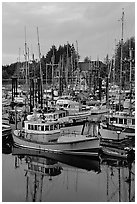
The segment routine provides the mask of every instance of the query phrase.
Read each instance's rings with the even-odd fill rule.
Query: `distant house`
[[[79,68],[75,71],[74,76],[75,74],[75,86],[77,86],[78,88],[78,81],[79,81],[79,88],[80,90],[84,90],[91,89],[96,82],[96,86],[97,84],[97,80],[96,80],[99,76],[101,74],[102,76],[102,74],[106,69],[106,65],[100,61],[91,61],[89,62],[79,62],[78,67]],[[78,78],[79,75],[79,80],[76,78]],[[96,79],[95,78],[96,76]]]

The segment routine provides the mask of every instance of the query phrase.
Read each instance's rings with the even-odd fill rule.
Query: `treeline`
[[[67,43],[69,44],[60,45],[58,48],[54,45],[51,47],[47,54],[42,56],[41,60],[41,64],[43,75],[43,79],[45,79],[48,75],[48,83],[52,83],[52,63],[55,65],[53,70],[57,69],[58,66],[62,67],[62,79],[64,84],[66,83],[65,78],[65,70],[67,66],[68,72],[68,76],[66,76],[70,79],[77,68],[78,64],[78,60],[80,57],[75,49],[74,45]],[[130,37],[132,38],[125,40],[127,41],[123,43],[123,68],[122,73],[123,87],[125,82],[129,81],[130,65],[130,57],[132,60],[132,67],[135,67],[135,37]],[[111,64],[112,71],[114,66],[115,68],[115,79],[112,80],[114,80],[118,83],[120,80],[120,69],[121,49],[121,41],[120,41],[117,46],[115,54],[112,60],[107,55],[104,61],[105,65]],[[17,74],[17,70],[21,67],[26,67],[25,62],[17,62],[10,65],[2,66],[2,78],[4,79],[8,79],[12,77],[13,75]],[[32,60],[32,61],[29,65],[30,72],[30,76],[34,77],[33,76],[35,72],[35,77],[40,77],[40,73],[39,69],[40,65],[38,61],[36,60]],[[109,66],[105,66],[100,70],[100,77],[104,78],[107,76],[108,72],[107,68],[105,68]],[[86,56],[84,62],[88,62],[91,60],[87,57]],[[132,78],[134,81],[135,74],[133,69],[132,74]],[[132,52],[131,57],[129,51],[131,48]],[[114,76],[113,77],[111,73],[111,78],[113,78]],[[46,68],[46,63],[47,65],[47,69]],[[46,70],[47,72],[47,76],[46,74]]]
[[[69,70],[68,75],[68,77],[71,77],[72,71],[74,71],[76,70],[77,66],[77,60],[79,57],[79,56],[75,49],[73,43],[71,46],[68,42],[68,44],[60,45],[58,49],[57,49],[55,45],[50,48],[49,52],[45,55],[42,56],[41,60],[41,64],[43,75],[43,77],[46,77],[46,70],[49,82],[51,82],[52,74],[52,62],[54,65],[54,69],[56,69],[57,68],[59,64],[63,67],[62,73],[65,74],[65,67],[67,66]],[[8,79],[17,74],[19,72],[17,71],[20,67],[24,67],[26,66],[26,62],[17,62],[10,65],[8,65],[2,66],[2,78],[4,79]],[[38,60],[34,60],[36,59],[30,61],[32,62],[30,63],[29,64],[30,75],[33,76],[35,70],[35,77],[39,77],[40,73],[39,68],[39,64]],[[47,71],[46,68],[46,63],[47,65]],[[73,70],[72,69],[73,66]]]

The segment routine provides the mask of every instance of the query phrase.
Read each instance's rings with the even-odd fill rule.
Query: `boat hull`
[[[99,139],[96,137],[86,137],[83,136],[80,138],[76,138],[81,136],[80,135],[75,137],[75,140],[73,136],[73,141],[70,137],[70,141],[53,142],[49,143],[50,142],[44,143],[40,142],[36,142],[17,136],[17,132],[15,131],[14,130],[13,136],[14,144],[19,146],[22,147],[27,148],[36,149],[40,151],[53,151],[70,153],[70,154],[72,153],[76,155],[85,155],[89,153],[90,155],[93,151],[94,154],[98,156],[99,149],[100,145]],[[83,137],[83,140],[82,138]]]
[[[118,140],[124,139],[128,137],[135,137],[135,133],[133,132],[131,132],[121,131],[116,128],[114,130],[110,129],[108,129],[103,127],[99,130],[101,137],[101,138],[105,139],[109,139]]]

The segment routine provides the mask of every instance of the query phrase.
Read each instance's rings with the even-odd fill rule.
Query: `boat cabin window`
[[[57,130],[58,128],[58,124],[55,124],[54,126],[54,130]]]
[[[132,125],[135,125],[135,119],[132,119]]]
[[[59,116],[59,118],[62,118],[62,113],[60,113]]]
[[[41,131],[44,131],[44,125],[41,126]]]
[[[123,124],[123,119],[119,118],[119,124]]]
[[[65,112],[61,115],[63,115],[64,118],[65,116]]]
[[[127,119],[124,119],[124,124],[127,125]]]
[[[45,131],[49,131],[49,126],[45,126]]]
[[[33,129],[37,130],[37,125],[33,126],[36,128]]]
[[[33,130],[33,125],[30,125],[30,129]]]
[[[115,119],[116,118],[110,118],[110,122],[113,122]]]
[[[51,125],[50,128],[50,130],[53,130],[53,125]]]
[[[41,127],[42,126],[38,125],[38,130],[41,131]]]
[[[28,124],[28,130],[30,130],[30,124]]]
[[[64,107],[67,108],[68,104],[64,104]]]

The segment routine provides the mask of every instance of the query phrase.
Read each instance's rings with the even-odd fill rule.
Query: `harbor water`
[[[28,152],[21,149],[17,147],[12,147],[8,144],[3,144],[2,165],[2,202],[28,202],[32,201],[41,202],[39,201],[46,202],[124,202],[135,201],[135,165],[134,161],[130,162],[123,160],[106,157],[101,157],[97,159],[90,157],[75,156],[51,154],[40,155],[35,155],[35,152]]]

